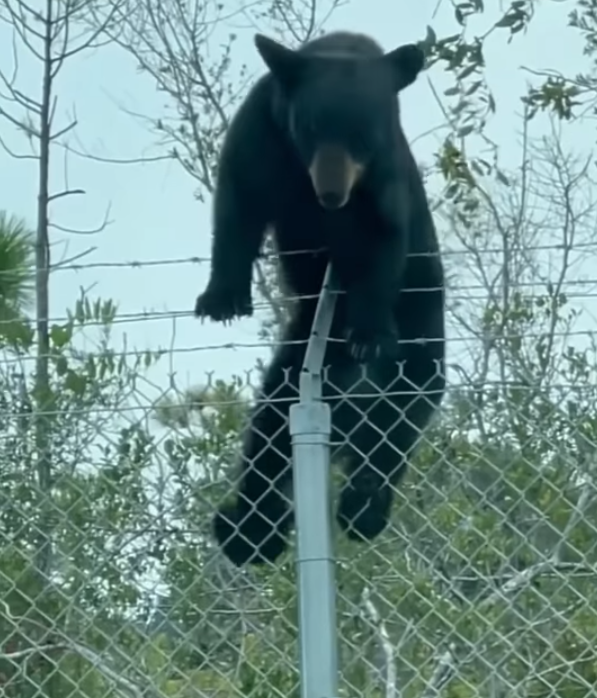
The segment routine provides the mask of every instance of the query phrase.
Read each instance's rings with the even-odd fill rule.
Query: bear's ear
[[[260,34],[256,34],[254,39],[256,47],[264,62],[278,82],[285,87],[290,88],[296,85],[299,80],[305,64],[304,57],[294,50],[286,47],[272,39]]]
[[[393,80],[394,89],[399,92],[413,83],[423,68],[425,63],[425,55],[422,49],[416,44],[407,44],[385,54],[382,60],[389,66]]]

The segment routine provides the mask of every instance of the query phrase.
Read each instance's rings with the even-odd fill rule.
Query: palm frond
[[[34,254],[34,235],[23,220],[10,216],[5,211],[0,211],[0,304],[6,309],[10,308],[16,311],[24,310],[32,301],[35,275],[33,262]]]

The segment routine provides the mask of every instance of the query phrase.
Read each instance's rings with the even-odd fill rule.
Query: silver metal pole
[[[289,424],[293,447],[293,468],[297,553],[296,560],[298,580],[301,698],[337,698],[338,684],[335,563],[332,544],[332,522],[330,506],[330,457],[331,413],[329,405],[322,402],[322,366],[336,301],[330,266],[328,266],[316,311],[301,374],[299,402],[290,408]]]

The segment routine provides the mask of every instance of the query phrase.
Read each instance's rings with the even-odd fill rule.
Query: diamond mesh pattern
[[[109,417],[101,424],[108,443],[88,465],[74,467],[82,451],[53,451],[56,471],[50,498],[43,498],[31,472],[15,461],[17,431],[5,435],[1,495],[0,627],[1,631],[0,679],[5,696],[90,696],[299,695],[295,547],[272,565],[233,567],[215,547],[209,526],[213,511],[235,490],[234,465],[248,413],[247,390],[258,386],[253,374],[247,382],[233,385],[213,382],[201,392],[159,403],[160,436],[141,421],[117,430]],[[452,389],[411,459],[409,473],[396,489],[390,525],[380,536],[364,544],[336,531],[338,637],[341,695],[402,696],[590,696],[597,684],[595,645],[597,625],[593,419],[588,410],[580,421],[562,399],[550,403],[529,391],[505,409],[513,387],[489,385],[484,412],[463,401],[464,390]],[[342,479],[338,466],[339,445],[351,435],[334,434],[334,507]],[[283,417],[288,407],[276,406]]]

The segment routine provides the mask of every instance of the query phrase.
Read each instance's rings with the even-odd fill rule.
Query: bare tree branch
[[[456,673],[455,645],[451,644],[439,657],[437,663],[430,680],[422,694],[422,698],[437,698],[441,693],[442,689],[446,686]]]
[[[401,698],[401,692],[397,684],[397,678],[394,654],[394,647],[384,622],[377,608],[371,598],[371,590],[369,586],[365,586],[362,593],[362,602],[365,613],[375,634],[379,648],[384,658],[382,673],[383,677],[385,698]]]

